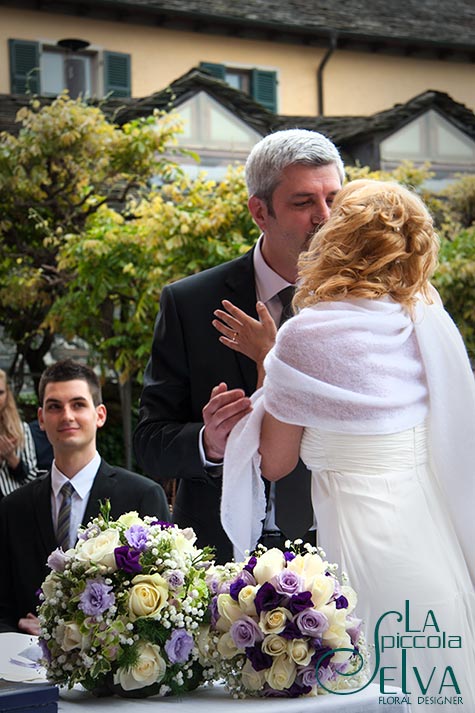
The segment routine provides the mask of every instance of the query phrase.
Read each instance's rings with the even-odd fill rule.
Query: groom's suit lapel
[[[102,459],[100,465],[95,477],[89,496],[82,523],[85,527],[91,519],[96,517],[99,513],[100,503],[105,503],[106,499],[110,499],[113,492],[115,483],[113,476],[115,470]]]
[[[257,319],[256,304],[257,299],[255,285],[255,277],[253,263],[253,250],[242,257],[238,268],[228,275],[226,282],[226,286],[230,292],[230,301],[253,318]],[[234,352],[237,363],[242,375],[246,390],[249,395],[253,393],[256,386],[257,376],[256,365],[251,359],[238,352]]]
[[[51,502],[51,474],[49,473],[45,477],[38,480],[36,490],[31,494],[34,499],[33,508],[35,515],[37,532],[42,545],[45,551],[49,555],[57,546],[55,533],[53,528]]]

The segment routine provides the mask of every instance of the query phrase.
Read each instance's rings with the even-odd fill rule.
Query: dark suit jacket
[[[0,580],[0,630],[17,630],[17,621],[29,612],[35,612],[38,602],[36,593],[50,570],[46,564],[48,556],[57,546],[52,522],[51,501],[51,475],[50,473],[16,490],[0,502],[0,528],[2,547],[2,576]],[[118,467],[111,466],[102,460],[90,493],[83,520],[83,526],[99,514],[99,502],[109,498],[111,506],[111,517],[115,519],[125,512],[136,510],[140,516],[151,515],[165,521],[170,520],[169,509],[163,488],[149,479]]]
[[[174,521],[181,526],[192,526],[198,536],[198,546],[211,545],[216,548],[217,561],[222,562],[232,559],[232,546],[221,526],[220,515],[221,477],[213,479],[202,466],[198,446],[198,435],[202,425],[202,409],[209,399],[212,388],[223,380],[231,388],[243,388],[249,396],[255,390],[257,378],[255,363],[243,355],[231,350],[219,342],[219,334],[211,324],[215,309],[221,306],[221,300],[227,299],[252,316],[256,317],[256,294],[252,250],[240,258],[183,279],[164,288],[161,299],[161,307],[155,327],[151,357],[145,372],[139,420],[134,436],[135,455],[142,469],[152,478],[179,480],[174,511]]]

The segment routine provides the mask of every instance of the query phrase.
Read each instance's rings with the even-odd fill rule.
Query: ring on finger
[[[233,342],[237,342],[238,332],[234,332],[233,335],[232,340]]]

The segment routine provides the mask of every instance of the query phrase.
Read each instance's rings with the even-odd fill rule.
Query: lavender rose
[[[243,649],[254,646],[255,643],[263,640],[263,634],[258,625],[251,617],[245,615],[241,618],[237,620],[231,625],[230,634],[237,648]]]
[[[273,585],[278,593],[284,594],[289,596],[298,593],[303,587],[303,580],[293,571],[286,569],[274,576],[271,580],[272,585]]]
[[[61,548],[56,548],[49,556],[47,560],[47,565],[54,571],[59,572],[63,572],[65,568],[66,563],[68,559],[64,553]]]
[[[85,589],[79,597],[80,601],[78,607],[88,616],[97,616],[108,610],[115,602],[115,596],[112,591],[112,586],[106,584],[102,578],[91,580],[87,580]]]
[[[172,633],[164,648],[170,662],[173,663],[184,663],[189,659],[194,643],[192,636],[185,629],[175,629]]]
[[[313,609],[306,609],[298,614],[295,618],[296,623],[302,633],[313,638],[319,637],[328,627],[328,619],[323,613]]]
[[[130,547],[136,550],[143,551],[146,549],[147,543],[148,532],[146,528],[138,524],[134,524],[125,532],[125,536]]]
[[[183,586],[184,582],[184,576],[182,570],[170,570],[164,574],[164,577],[168,583],[170,589],[175,591],[179,589]]]

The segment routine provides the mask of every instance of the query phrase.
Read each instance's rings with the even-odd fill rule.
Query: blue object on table
[[[33,713],[37,711],[40,713],[57,713],[58,709],[58,701],[59,691],[58,687],[53,685],[16,682],[8,681],[0,679],[0,713]]]

